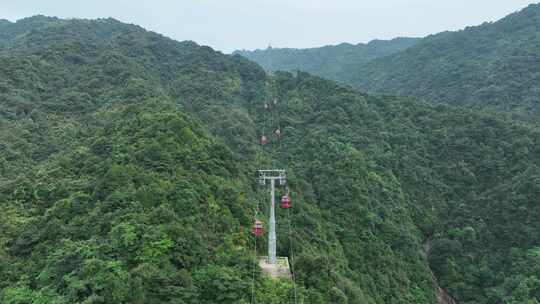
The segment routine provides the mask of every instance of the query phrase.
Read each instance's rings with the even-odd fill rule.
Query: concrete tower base
[[[272,278],[277,279],[292,279],[292,274],[291,274],[289,262],[287,257],[276,257],[276,264],[268,264],[268,257],[260,257],[259,261],[259,265],[262,271]]]

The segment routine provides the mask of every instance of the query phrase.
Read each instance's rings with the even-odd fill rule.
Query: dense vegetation
[[[304,303],[435,303],[436,293],[428,262],[443,286],[462,303],[538,303],[540,299],[540,206],[536,204],[540,191],[540,131],[499,117],[391,97],[372,97],[304,73],[267,76],[260,67],[238,56],[226,56],[191,42],[178,42],[111,19],[91,21],[50,19],[39,26],[4,37],[0,57],[0,302],[9,304],[38,303],[250,303],[252,272],[255,268],[255,290],[258,303],[290,303],[293,292],[290,282],[269,280],[254,267],[253,238],[248,234],[257,200],[265,213],[262,190],[253,177],[256,169],[276,162],[287,167],[295,205],[290,215],[278,211],[279,255],[289,255],[293,243],[299,300]],[[266,123],[263,102],[278,99],[277,112],[285,135],[281,144],[261,149],[256,140]],[[292,244],[288,241],[287,226],[289,215],[293,224]],[[18,24],[0,25],[14,31]],[[259,253],[265,249],[264,238],[259,243]]]
[[[234,52],[258,63],[267,71],[303,71],[330,79],[340,81],[348,81],[351,74],[356,73],[361,69],[363,65],[374,59],[396,53],[416,44],[421,39],[417,38],[397,38],[389,41],[379,40],[374,40],[366,44],[360,43],[355,45],[344,43],[338,45],[307,49],[275,48],[269,47],[264,50],[247,51],[245,50]]]
[[[509,112],[528,118],[537,118],[540,114],[540,61],[540,4],[534,4],[519,12],[510,15],[495,23],[488,23],[456,32],[445,32],[425,38],[417,45],[405,51],[380,60],[376,60],[365,66],[361,73],[357,73],[352,80],[359,88],[375,91],[382,91],[421,97],[427,100]]]
[[[481,109],[508,112],[525,119],[537,119],[540,115],[540,11],[540,4],[534,4],[497,22],[467,28],[461,31],[441,33],[424,38],[408,48],[375,58],[371,58],[359,65],[353,64],[355,60],[334,61],[331,68],[315,69],[311,65],[326,60],[326,55],[317,49],[298,51],[295,57],[270,50],[244,54],[268,69],[267,62],[278,62],[287,60],[287,65],[276,66],[285,70],[292,68],[313,73],[323,77],[342,81],[362,90],[381,93],[420,97],[430,102],[441,102]],[[358,51],[359,57],[364,55]]]

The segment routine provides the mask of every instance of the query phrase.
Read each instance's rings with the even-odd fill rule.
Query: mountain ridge
[[[266,50],[242,51],[236,51],[232,54],[238,54],[255,61],[268,71],[273,71],[282,70],[287,71],[302,70],[317,75],[324,75],[333,80],[344,80],[343,76],[347,71],[353,67],[358,67],[372,59],[390,54],[414,45],[420,39],[416,38],[399,37],[391,40],[373,40],[367,43],[361,43],[355,44],[343,43],[336,45],[331,45],[315,48],[304,49],[282,48],[267,48]]]
[[[433,303],[437,298],[429,265],[443,288],[459,301],[485,303],[537,300],[539,261],[534,254],[540,246],[538,179],[540,175],[540,131],[528,125],[499,116],[443,105],[433,105],[410,98],[375,96],[303,72],[266,74],[260,66],[239,56],[229,56],[191,42],[178,42],[137,27],[108,21],[70,20],[61,25],[17,36],[9,48],[0,51],[0,202],[0,275],[0,302],[12,304],[37,302],[61,304],[74,302],[167,304],[172,303],[250,303],[252,289],[258,302],[277,304],[292,299],[295,290],[291,283],[269,280],[257,269],[255,257],[266,250],[265,237],[257,241],[257,252],[253,252],[254,239],[249,233],[254,216],[266,221],[265,192],[254,179],[255,170],[277,163],[286,167],[294,206],[289,213],[278,209],[278,255],[289,256],[294,249],[294,265],[299,303],[402,304]],[[280,145],[260,146],[258,140],[270,126],[263,104],[275,101],[283,137]],[[429,258],[422,251],[426,237],[434,238]],[[288,235],[288,219],[292,220],[293,233]]]
[[[540,4],[532,4],[495,22],[486,22],[480,25],[467,27],[458,31],[448,31],[427,36],[409,47],[399,51],[372,59],[359,65],[350,65],[346,62],[332,69],[339,71],[337,77],[335,72],[328,72],[324,70],[314,70],[301,59],[295,69],[305,70],[326,78],[341,81],[361,90],[381,94],[391,94],[421,98],[434,103],[442,102],[484,110],[509,113],[524,120],[537,122],[540,109],[538,79],[540,39]],[[264,66],[265,57],[262,52],[258,57],[250,57]],[[307,57],[303,60],[320,60]]]

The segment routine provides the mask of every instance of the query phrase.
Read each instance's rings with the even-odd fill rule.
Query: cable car
[[[267,136],[263,135],[262,134],[261,139],[260,141],[261,145],[265,145],[268,144],[268,140]]]
[[[281,138],[282,134],[281,130],[279,129],[281,128],[278,128],[274,130],[273,134],[279,139]]]
[[[284,209],[288,209],[291,208],[291,200],[289,195],[288,194],[281,196],[280,207],[280,208]]]
[[[264,108],[265,110],[269,110],[270,107],[269,106],[266,102],[264,105]]]
[[[256,219],[253,223],[252,229],[252,233],[253,235],[259,237],[257,236],[262,236],[264,232],[263,223],[260,221]]]

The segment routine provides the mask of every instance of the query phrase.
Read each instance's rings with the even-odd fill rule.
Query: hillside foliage
[[[404,50],[420,41],[420,38],[397,38],[389,41],[381,40],[374,40],[366,44],[360,43],[355,45],[346,43],[341,44],[308,49],[276,48],[269,47],[263,50],[248,51],[244,50],[234,52],[258,63],[266,70],[271,72],[280,71],[303,71],[337,81],[348,81],[351,74],[356,73],[361,70],[363,65],[374,59],[396,53]]]
[[[362,48],[342,46],[297,50],[269,50],[239,53],[260,64],[267,70],[295,70],[306,71],[325,78],[341,81],[363,91],[374,93],[417,97],[433,103],[444,103],[481,110],[509,113],[516,118],[537,123],[540,115],[540,14],[540,4],[533,4],[521,11],[512,14],[496,22],[487,22],[481,25],[468,27],[463,30],[452,32],[444,32],[415,40],[393,40],[386,43],[399,42],[400,48],[392,48],[390,52],[382,52],[377,56],[366,55],[364,51],[370,44]],[[340,53],[338,49],[348,49]]]
[[[362,73],[356,73],[351,81],[360,89],[420,97],[430,101],[462,105],[479,109],[485,109],[508,112],[525,119],[536,119],[540,114],[540,61],[540,4],[534,4],[519,12],[510,15],[494,23],[487,23],[456,32],[446,32],[427,37],[410,49],[383,59],[375,60],[364,67]]]
[[[19,23],[6,25],[18,35],[5,34],[0,52],[0,300],[1,304],[71,303],[250,303],[253,292],[260,303],[292,303],[294,288],[290,281],[272,281],[258,270],[249,231],[257,203],[264,219],[267,209],[263,191],[254,178],[257,169],[277,164],[287,167],[294,206],[290,213],[278,210],[278,254],[289,257],[293,249],[299,303],[434,303],[436,295],[430,266],[444,288],[462,303],[537,303],[540,299],[540,208],[537,203],[540,181],[540,132],[533,127],[500,117],[397,97],[374,97],[304,73],[266,75],[261,67],[238,56],[227,56],[191,42],[179,42],[112,19],[88,20],[52,20],[28,30],[15,29]],[[256,143],[261,131],[270,127],[262,106],[272,97],[279,101],[274,111],[284,132],[283,141],[262,148]],[[265,237],[257,241],[259,255],[265,251]],[[32,17],[20,25],[32,24]]]

